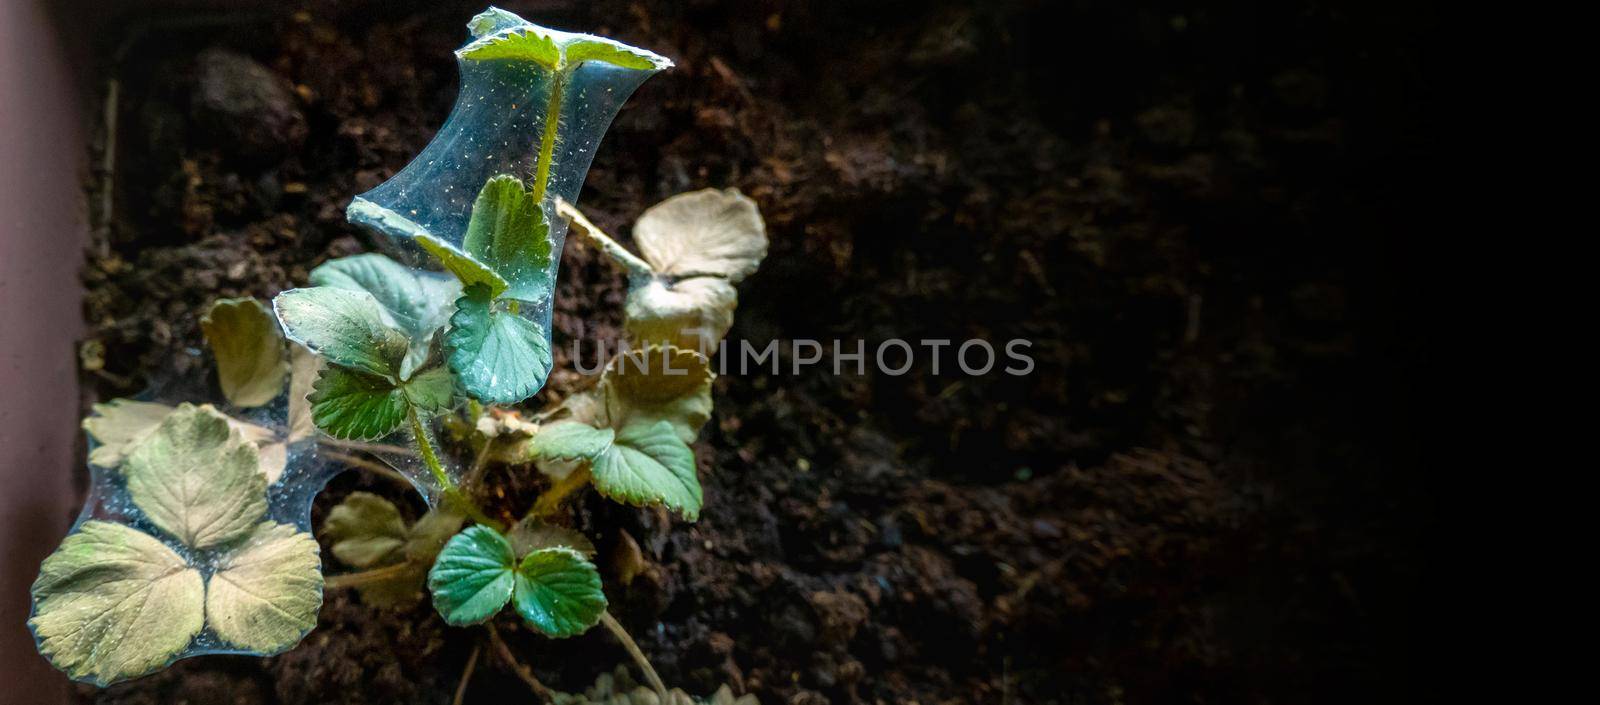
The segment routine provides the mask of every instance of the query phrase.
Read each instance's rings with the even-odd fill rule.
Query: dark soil
[[[668,54],[680,64],[637,92],[602,145],[581,201],[598,223],[619,235],[646,205],[689,188],[737,186],[761,204],[773,242],[763,269],[744,284],[732,341],[939,339],[1033,340],[1031,375],[962,375],[947,348],[937,375],[926,347],[910,374],[728,374],[716,382],[716,416],[697,445],[708,508],[696,525],[590,500],[579,516],[608,558],[636,543],[647,565],[625,586],[607,558],[612,603],[668,682],[702,694],[725,682],[768,703],[1191,703],[1408,700],[1416,688],[1407,666],[1429,508],[1421,492],[1410,386],[1415,341],[1404,244],[1418,222],[1407,209],[1426,158],[1417,34],[1427,18],[1388,5],[1340,10],[1316,1],[1136,10],[1120,2],[595,2],[504,3],[538,23],[611,35]],[[203,373],[197,313],[215,296],[271,296],[326,259],[373,247],[342,215],[348,199],[387,178],[424,146],[455,98],[454,49],[478,4],[345,3],[290,15],[147,26],[113,70],[122,79],[116,201],[104,256],[88,263],[89,369],[95,397],[127,396],[158,380]],[[330,593],[319,626],[296,650],[272,659],[205,657],[83,698],[106,703],[448,703],[480,631],[448,630],[425,604],[396,615],[364,606],[354,593]],[[558,295],[556,345],[616,336],[625,282],[614,269],[569,241]],[[505,620],[500,629],[545,682],[574,691],[626,657],[602,632],[552,644]],[[485,656],[467,702],[527,701],[527,690],[502,663]],[[402,496],[381,481],[350,472],[334,481],[320,507],[359,487]],[[515,501],[530,490],[521,478],[505,478]],[[557,374],[550,389],[570,391],[576,375]]]

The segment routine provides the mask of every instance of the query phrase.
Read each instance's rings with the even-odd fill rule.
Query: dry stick
[[[552,698],[552,692],[534,676],[530,669],[518,660],[503,640],[493,622],[485,622],[491,641],[501,659],[533,690],[536,695],[546,702],[550,702]]]
[[[600,249],[632,275],[651,277],[655,272],[649,264],[632,253],[607,235],[590,221],[573,205],[559,198],[555,201],[557,214],[595,243]]]
[[[351,466],[370,471],[396,481],[409,489],[414,489],[413,484],[400,473],[385,465],[348,454],[330,451],[326,453],[327,457],[347,464]]]
[[[396,445],[381,444],[344,440],[325,436],[318,439],[319,444],[351,450],[378,453],[389,453],[393,454],[415,456],[417,452],[413,449]]]
[[[465,666],[453,699],[453,705],[462,705],[471,678],[475,670],[481,649],[481,643],[475,643]]]
[[[324,589],[329,590],[335,590],[351,588],[384,581],[399,576],[404,575],[415,569],[413,564],[408,561],[389,566],[353,573],[349,573],[327,577],[324,582]]]
[[[112,210],[114,206],[118,119],[118,111],[120,95],[120,81],[115,76],[107,80],[107,95],[104,110],[104,138],[99,187],[100,207],[95,228],[93,245],[99,258],[108,258],[110,253]]]
[[[494,437],[486,438],[483,446],[478,453],[471,467],[462,484],[466,491],[471,492],[481,483],[482,477],[485,472],[490,451],[498,439]]]
[[[663,682],[636,643],[622,626],[608,611],[602,611],[600,617],[601,623],[619,640],[642,671],[651,685],[656,690],[660,703],[669,703],[667,690]]]

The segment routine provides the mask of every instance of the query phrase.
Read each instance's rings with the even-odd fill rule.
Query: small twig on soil
[[[654,276],[654,271],[648,263],[633,254],[606,234],[591,222],[573,205],[559,198],[556,202],[557,214],[563,218],[592,241],[612,259],[627,270],[630,274],[645,277]]]
[[[361,469],[369,471],[393,480],[410,489],[414,489],[414,485],[396,470],[380,463],[343,453],[330,451],[326,453],[327,457]]]
[[[467,492],[471,492],[481,483],[491,449],[496,442],[497,438],[491,437],[486,439],[483,446],[478,453],[471,467],[462,484]]]
[[[108,80],[103,117],[104,131],[99,178],[99,209],[95,216],[96,222],[92,238],[96,256],[103,259],[109,257],[110,251],[112,212],[114,205],[118,119],[118,111],[120,96],[120,81],[114,76]]]
[[[602,611],[600,618],[601,622],[619,640],[642,671],[652,687],[657,693],[660,702],[665,703],[669,702],[667,690],[663,682],[636,643],[618,621],[606,611]]]
[[[397,564],[354,573],[350,573],[332,576],[325,578],[324,585],[325,590],[337,590],[358,587],[365,585],[384,581],[404,574],[415,569],[411,562],[403,562]]]
[[[476,668],[481,649],[481,643],[476,643],[471,651],[452,701],[453,705],[462,705],[472,676]]]
[[[486,626],[490,636],[491,642],[500,657],[513,671],[522,680],[545,702],[550,702],[552,698],[552,692],[535,677],[530,669],[518,660],[501,637],[497,629],[492,622],[486,622]]]
[[[402,455],[415,456],[416,452],[410,448],[394,445],[369,443],[357,441],[344,440],[328,437],[323,437],[318,440],[319,444],[352,450],[376,453],[386,453]]]

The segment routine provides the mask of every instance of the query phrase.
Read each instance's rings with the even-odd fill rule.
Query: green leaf
[[[647,348],[624,352],[613,358],[608,365],[599,388],[606,397],[611,425],[616,428],[639,423],[649,425],[660,420],[669,421],[684,443],[693,442],[702,426],[709,420],[712,411],[711,384],[715,376],[706,357],[694,351],[676,347],[653,345]]]
[[[419,372],[410,379],[397,385],[388,379],[337,366],[329,366],[321,372],[309,399],[313,418],[317,426],[336,438],[367,440],[380,438],[393,432],[405,421],[408,406],[415,406],[420,412],[431,413],[449,408],[454,398],[455,380],[443,365]]]
[[[283,335],[275,318],[265,305],[253,298],[217,300],[201,318],[200,325],[217,361],[219,383],[224,395],[232,405],[244,408],[261,406],[275,399],[282,389],[288,372]]]
[[[633,236],[644,258],[658,274],[673,277],[717,276],[735,284],[756,270],[767,252],[768,242],[764,222],[755,203],[736,189],[704,189],[671,197],[647,209],[634,224]]]
[[[429,573],[428,583],[436,609],[449,625],[464,626],[484,622],[498,612],[511,599],[516,565],[512,548],[505,538],[491,528],[474,524],[447,542]]]
[[[314,386],[314,392],[308,397],[315,425],[328,434],[341,439],[370,440],[383,437],[395,431],[406,420],[407,400],[405,390],[385,378],[337,366],[329,366],[322,371]]]
[[[598,61],[625,68],[644,70],[656,70],[671,67],[673,63],[665,57],[612,40],[588,35],[554,32],[527,22],[507,12],[491,10],[474,18],[468,25],[476,40],[457,51],[460,57],[477,61],[505,60],[531,62],[551,72],[572,67],[587,61]]]
[[[615,433],[611,428],[594,428],[584,423],[573,421],[564,421],[543,425],[528,445],[530,453],[534,458],[550,460],[595,460],[612,445]]]
[[[446,366],[441,365],[418,373],[402,385],[407,400],[421,411],[428,412],[438,412],[451,407],[455,391],[455,380]]]
[[[398,509],[388,500],[370,493],[354,492],[331,510],[322,525],[322,537],[329,542],[332,553],[339,561],[356,568],[370,568],[393,563],[403,558],[402,550],[408,538],[409,531]]]
[[[638,506],[661,504],[680,513],[689,520],[697,519],[703,500],[692,451],[677,434],[669,421],[659,421],[652,425],[637,423],[625,427],[617,433],[614,443],[592,463],[592,482],[600,493],[614,500]]]
[[[60,547],[43,562],[39,576],[32,586],[34,613],[28,624],[37,638],[40,652],[70,677],[103,686],[122,679],[143,675],[167,665],[203,628],[204,583],[200,572],[188,566],[182,557],[159,540],[124,525],[91,519],[63,541]]]
[[[550,71],[556,70],[561,64],[561,53],[553,37],[546,34],[543,29],[530,24],[504,29],[482,37],[457,51],[462,58],[478,61],[505,60],[532,62]]]
[[[330,362],[385,377],[397,377],[409,349],[409,342],[405,336],[386,322],[383,308],[371,294],[328,286],[286,290],[273,300],[279,320],[291,339],[327,358]]]
[[[366,253],[328,261],[311,271],[310,282],[316,286],[328,286],[371,294],[383,309],[386,323],[402,332],[410,343],[403,374],[420,367],[427,359],[433,334],[447,323],[454,301],[460,294],[460,282],[440,273],[414,270],[378,253]]]
[[[231,428],[226,417],[208,408],[184,404],[179,407],[149,436],[131,450],[124,464],[128,491],[135,505],[157,526],[192,548],[206,549],[247,536],[266,513],[266,478],[261,470],[258,451]]]
[[[549,297],[554,286],[548,271],[552,253],[549,238],[549,225],[542,208],[517,177],[503,174],[491,178],[480,192],[474,204],[462,248],[477,261],[490,267],[509,284],[509,288],[496,296],[526,301],[537,302]]]
[[[574,40],[565,45],[565,60],[568,65],[575,65],[588,61],[596,61],[630,69],[645,70],[665,69],[671,66],[672,62],[664,57],[611,40],[595,37],[586,37]]]
[[[607,606],[599,575],[594,565],[573,549],[561,547],[535,549],[521,560],[515,574],[514,604],[518,613],[535,629],[550,637],[563,638],[583,633],[597,622]]]
[[[451,321],[452,326],[445,339],[448,363],[468,395],[484,403],[507,404],[519,402],[536,393],[543,385],[551,369],[552,359],[547,335],[539,325],[516,314],[497,308],[488,289],[479,285],[468,287],[464,296],[457,301],[457,310]]]
[[[625,329],[639,345],[666,344],[710,354],[732,326],[737,300],[737,291],[727,280],[717,277],[697,277],[669,283],[655,278],[630,290],[625,301]]]
[[[527,24],[525,20],[510,12],[495,7],[491,7],[472,18],[467,25],[474,38],[500,30]]]
[[[508,288],[509,284],[489,266],[449,243],[429,235],[420,235],[416,238],[422,247],[436,258],[449,271],[454,274],[464,288],[481,285],[489,289],[491,297],[497,297]]]
[[[298,531],[292,525],[262,522],[243,543],[218,559],[206,589],[205,608],[208,625],[221,640],[234,646],[267,655],[281,652],[293,646],[315,625],[322,598],[323,583],[318,545],[309,533]]]

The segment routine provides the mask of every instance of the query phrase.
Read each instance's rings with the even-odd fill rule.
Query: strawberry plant
[[[491,620],[508,609],[529,628],[550,638],[568,638],[602,624],[626,648],[660,699],[670,694],[621,624],[611,616],[590,539],[570,526],[569,503],[587,488],[628,506],[661,506],[692,522],[704,504],[692,443],[712,412],[710,346],[728,332],[737,300],[734,285],[757,268],[767,249],[764,225],[754,203],[735,191],[708,190],[674,196],[643,213],[634,228],[637,256],[593,226],[572,204],[599,135],[633,86],[672,63],[656,54],[602,38],[545,29],[493,8],[469,23],[474,38],[457,52],[463,75],[462,98],[433,143],[396,177],[352,202],[349,217],[384,234],[391,251],[338,258],[313,269],[307,286],[281,292],[267,305],[253,299],[218,300],[200,321],[215,361],[217,404],[122,399],[99,405],[83,424],[93,441],[91,494],[75,529],[41,567],[30,622],[42,653],[72,678],[100,685],[153,672],[179,658],[206,653],[276,654],[292,647],[315,625],[324,590],[352,588],[376,606],[406,604],[427,595],[446,624],[485,627],[502,656],[508,652]],[[627,341],[589,387],[546,409],[516,408],[541,390],[552,369],[550,315],[562,244],[569,222],[624,269],[631,285],[625,309]],[[310,503],[332,475],[353,467],[397,478],[419,491],[430,509],[413,523],[380,494],[353,492],[312,528]],[[541,492],[525,507],[486,506],[488,466],[541,477]],[[316,532],[337,561],[352,570],[325,578]],[[524,680],[547,699],[555,696],[523,668]]]

